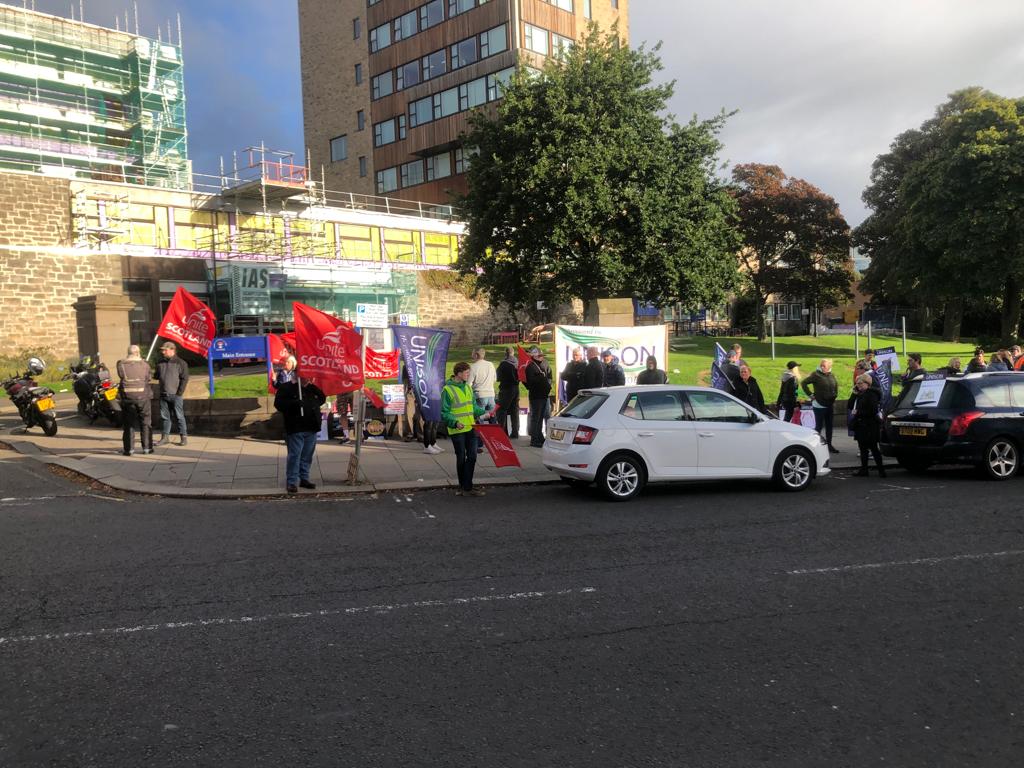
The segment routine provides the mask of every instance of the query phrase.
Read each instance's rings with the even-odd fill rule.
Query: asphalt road
[[[894,471],[887,482],[835,476],[794,497],[757,484],[652,489],[633,504],[618,505],[559,486],[505,488],[473,500],[438,492],[327,500],[207,502],[108,497],[52,478],[11,453],[0,456],[0,766],[868,766],[1018,766],[1024,763],[1023,629],[1024,523],[1019,497],[1024,479],[997,486],[957,471],[916,478]]]

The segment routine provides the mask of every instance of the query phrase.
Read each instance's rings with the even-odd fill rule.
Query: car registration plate
[[[565,434],[564,430],[556,429],[552,429],[549,437],[553,440],[559,441],[563,439]]]
[[[903,427],[899,429],[899,433],[901,436],[920,437],[927,436],[928,431],[927,428],[919,427]]]
[[[116,387],[112,387],[104,391],[104,396],[108,401],[112,401],[116,399],[118,395],[118,390]]]
[[[53,409],[55,408],[55,404],[53,399],[49,397],[39,399],[36,403],[37,409],[41,412]]]

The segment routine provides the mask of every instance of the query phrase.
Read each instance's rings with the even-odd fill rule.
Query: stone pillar
[[[587,324],[596,326],[623,327],[635,326],[634,311],[632,299],[612,298],[596,299],[590,303],[590,311],[586,319]]]
[[[95,295],[79,297],[78,301],[72,305],[76,312],[76,319],[79,354],[99,354],[99,359],[113,371],[116,362],[124,357],[130,343],[130,327],[129,314],[136,304],[127,297],[117,294],[99,294]]]

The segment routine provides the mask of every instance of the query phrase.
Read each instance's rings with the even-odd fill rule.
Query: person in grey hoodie
[[[658,368],[657,359],[652,355],[647,357],[645,370],[638,375],[636,382],[639,385],[660,385],[668,383],[668,377],[666,372]]]

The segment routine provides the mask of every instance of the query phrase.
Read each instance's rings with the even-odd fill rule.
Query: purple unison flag
[[[711,385],[713,388],[725,391],[731,391],[733,388],[722,368],[727,359],[727,353],[717,341],[715,344],[715,356],[711,368]]]
[[[892,403],[892,385],[893,381],[890,361],[886,360],[881,363],[878,368],[871,372],[878,384],[881,391],[881,407],[884,413],[888,411]]]
[[[425,421],[441,421],[441,391],[444,385],[448,350],[452,334],[444,330],[393,325],[391,328],[408,370],[421,412]]]

